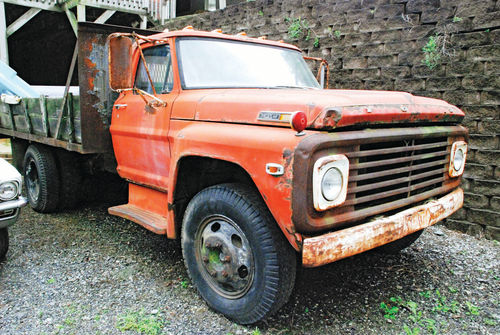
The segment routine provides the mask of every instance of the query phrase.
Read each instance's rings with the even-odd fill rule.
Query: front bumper
[[[14,210],[13,214],[9,216],[5,217],[0,217],[0,229],[6,228],[15,223],[20,213],[19,209],[27,204],[27,199],[23,197],[18,197],[20,198],[0,203],[0,213],[3,213],[5,211]]]
[[[464,195],[462,188],[457,188],[449,194],[425,204],[408,209],[394,215],[345,229],[315,237],[303,239],[302,259],[304,267],[314,267],[323,265],[358,254],[391,242],[432,225],[442,220],[458,210],[463,204]]]

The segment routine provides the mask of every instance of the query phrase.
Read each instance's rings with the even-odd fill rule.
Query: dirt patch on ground
[[[128,221],[106,214],[106,206],[100,205],[57,214],[41,215],[26,208],[17,224],[10,228],[11,246],[7,260],[0,264],[0,334],[118,334],[123,333],[168,334],[379,334],[500,334],[500,247],[498,242],[478,239],[440,227],[429,228],[412,247],[398,255],[387,255],[371,252],[316,269],[300,269],[291,301],[276,315],[266,321],[251,327],[239,326],[209,309],[193,288],[185,271],[178,243],[149,232]]]

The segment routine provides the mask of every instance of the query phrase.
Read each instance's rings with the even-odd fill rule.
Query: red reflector
[[[278,168],[274,166],[272,166],[268,168],[268,170],[270,173],[274,173],[278,172]]]
[[[306,128],[307,124],[307,118],[306,113],[298,111],[300,112],[295,112],[292,116],[290,121],[292,129],[293,129],[300,133],[301,132]]]

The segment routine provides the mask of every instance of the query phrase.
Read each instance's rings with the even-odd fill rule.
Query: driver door
[[[111,131],[114,150],[118,165],[117,170],[120,176],[134,183],[148,186],[162,190],[167,191],[170,157],[170,151],[168,137],[170,118],[173,102],[179,93],[173,91],[173,72],[170,46],[167,44],[151,47],[143,50],[144,55],[151,78],[157,93],[157,97],[166,103],[165,106],[151,108],[147,106],[146,101],[150,102],[153,98],[129,90],[119,98],[115,103],[112,119]],[[135,79],[134,87],[153,95],[153,90],[142,59],[139,58]]]

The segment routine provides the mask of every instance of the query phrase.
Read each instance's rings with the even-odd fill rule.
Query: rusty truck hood
[[[227,89],[225,90],[204,90],[198,91],[194,118],[198,120],[252,124],[263,124],[289,126],[285,118],[282,122],[263,117],[263,112],[270,112],[275,116],[280,113],[287,113],[299,111],[306,113],[309,129],[321,129],[328,130],[338,127],[390,123],[447,122],[460,122],[465,115],[460,109],[441,100],[416,96],[401,92],[349,90],[279,89]]]

